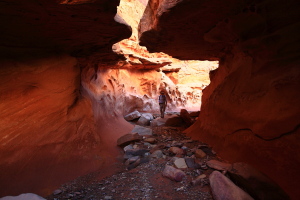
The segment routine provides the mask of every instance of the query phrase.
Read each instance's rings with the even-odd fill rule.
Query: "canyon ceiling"
[[[42,195],[51,193],[57,185],[94,170],[103,169],[103,176],[114,171],[114,157],[120,154],[115,144],[118,137],[129,132],[133,127],[122,118],[124,114],[135,109],[144,109],[153,110],[158,91],[174,77],[171,76],[162,81],[164,75],[159,70],[164,68],[166,72],[170,59],[163,56],[159,59],[132,56],[121,54],[116,43],[131,36],[131,27],[119,16],[115,17],[120,0],[10,0],[0,2],[0,138],[0,189],[0,196],[18,194],[24,192],[35,192]],[[191,137],[205,142],[212,146],[219,155],[230,162],[241,161],[249,163],[272,178],[294,199],[299,198],[300,134],[299,128],[300,114],[299,102],[300,74],[300,17],[298,0],[150,0],[140,2],[146,8],[139,23],[137,38],[150,52],[161,52],[182,60],[219,60],[219,68],[210,73],[211,84],[203,90],[201,112],[197,122],[185,131]],[[171,98],[175,89],[170,88]]]

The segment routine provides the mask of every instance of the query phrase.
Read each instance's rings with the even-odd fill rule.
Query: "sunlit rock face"
[[[299,149],[299,123],[300,119],[299,94],[299,38],[299,5],[297,1],[243,1],[237,0],[229,1],[211,0],[213,1],[184,0],[164,14],[157,14],[157,9],[162,10],[167,7],[168,1],[153,0],[149,2],[140,25],[141,43],[146,45],[149,50],[158,52],[162,51],[175,57],[183,59],[217,59],[221,62],[219,69],[211,73],[211,83],[204,91],[200,117],[194,126],[186,131],[189,135],[208,143],[222,156],[230,161],[245,161],[261,170],[272,178],[284,188],[294,200],[300,196],[298,188],[300,176],[298,169],[300,162]]]
[[[1,26],[0,39],[0,109],[0,155],[1,159],[0,168],[0,197],[7,195],[16,195],[26,192],[33,192],[43,195],[49,194],[61,184],[78,176],[96,170],[109,164],[110,169],[114,169],[114,158],[118,152],[114,144],[106,145],[120,135],[127,133],[131,128],[123,119],[116,117],[108,121],[97,121],[94,111],[94,103],[85,90],[81,86],[81,71],[86,64],[87,60],[91,63],[105,62],[111,64],[116,64],[121,56],[112,52],[111,47],[114,43],[130,36],[130,27],[113,21],[119,1],[109,0],[80,1],[32,0],[19,1],[12,0],[0,2],[0,22]],[[103,168],[103,172],[107,174]]]

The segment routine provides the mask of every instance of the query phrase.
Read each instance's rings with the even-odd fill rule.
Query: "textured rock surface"
[[[119,136],[130,130],[131,126],[116,118],[100,121],[98,115],[101,110],[94,110],[94,105],[80,84],[81,69],[84,65],[84,57],[88,58],[90,62],[100,61],[114,64],[119,57],[111,51],[111,46],[116,42],[131,35],[129,28],[114,21],[117,6],[119,2],[114,0],[79,1],[75,4],[61,4],[54,0],[30,0],[22,1],[12,0],[0,2],[0,22],[1,26],[0,41],[0,109],[0,155],[1,159],[0,170],[0,196],[15,195],[30,191],[42,195],[49,194],[59,185],[68,180],[105,166],[105,160],[114,164],[114,158],[118,153],[118,149],[107,145],[111,139],[115,140]],[[103,171],[112,172],[113,167]],[[120,123],[119,127],[112,127],[116,123]]]
[[[172,56],[182,59],[216,59],[220,61],[220,68],[211,74],[211,84],[205,89],[202,102],[201,113],[196,124],[190,127],[187,132],[190,136],[208,143],[225,158],[230,161],[244,161],[250,163],[271,177],[295,198],[300,196],[299,185],[300,174],[298,172],[299,160],[299,134],[300,108],[298,104],[300,100],[299,89],[300,84],[299,55],[300,49],[299,42],[299,5],[296,0],[286,1],[280,0],[275,2],[267,0],[249,2],[236,0],[230,1],[213,0],[209,1],[185,0],[174,7],[175,1],[169,1],[151,0],[147,7],[140,26],[141,43],[146,45],[149,50],[158,52],[162,51]],[[287,173],[282,173],[282,169],[289,169]]]

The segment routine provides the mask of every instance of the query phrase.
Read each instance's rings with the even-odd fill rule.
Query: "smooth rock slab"
[[[232,170],[228,171],[229,177],[238,185],[242,188],[246,190],[253,198],[260,200],[286,200],[290,199],[288,195],[273,181],[268,177],[259,171],[247,164],[243,163],[234,163],[232,166]]]
[[[0,198],[0,200],[47,200],[35,194],[31,193],[24,193],[26,194],[22,194],[18,196],[8,196]]]
[[[232,164],[221,162],[217,160],[209,160],[211,161],[207,161],[207,165],[211,168],[222,171],[225,170],[227,171],[232,169]]]
[[[162,175],[174,181],[181,182],[179,181],[183,181],[181,180],[186,176],[184,172],[171,166],[167,165],[166,165],[162,173]]]
[[[221,173],[218,171],[213,171],[209,177],[209,180],[213,196],[215,200],[254,200],[251,196],[244,191],[233,183],[233,182]]]
[[[141,115],[138,111],[134,111],[134,112],[127,114],[129,115],[124,116],[124,119],[128,121],[130,121],[138,118],[142,116]]]
[[[144,127],[138,125],[137,124],[131,132],[132,133],[138,133],[138,134],[143,136],[148,135],[152,135],[152,129]]]

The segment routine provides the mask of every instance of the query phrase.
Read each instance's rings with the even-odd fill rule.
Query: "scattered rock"
[[[187,168],[187,165],[184,158],[179,158],[177,159],[176,159],[174,163],[176,167],[180,169],[184,169]]]
[[[162,175],[174,181],[180,182],[185,177],[185,173],[182,171],[171,166],[167,165],[166,165],[162,173]]]
[[[124,152],[130,149],[133,149],[133,147],[130,143],[130,145],[128,145],[123,148]]]
[[[202,158],[206,156],[206,153],[200,149],[196,149],[195,154],[194,152],[195,157],[200,158]]]
[[[127,160],[128,165],[129,164],[131,164],[135,162],[139,159],[140,159],[140,156],[135,156],[130,158]]]
[[[62,190],[58,189],[54,191],[53,194],[53,195],[57,195],[62,193]]]
[[[150,151],[147,149],[130,149],[126,151],[125,154],[125,155],[140,156],[144,156],[145,152],[146,153]]]
[[[215,160],[209,160],[211,161],[207,161],[207,165],[211,168],[222,171],[224,170],[227,171],[232,169],[232,164],[222,162]]]
[[[248,194],[240,188],[237,186],[229,179],[221,173],[218,171],[213,171],[209,177],[209,180],[212,192],[213,195],[215,200],[235,200],[239,199],[244,200],[253,200],[253,198]]]
[[[124,117],[125,120],[130,121],[138,118],[142,116],[141,115],[138,111],[135,111],[129,114]]]
[[[275,200],[283,200],[290,199],[289,197],[278,185],[265,175],[259,171],[247,164],[243,163],[235,163],[231,166],[233,167],[228,172],[230,178],[239,186],[248,192],[254,199]]]
[[[190,168],[195,169],[199,169],[201,166],[197,163],[196,163],[194,158],[185,158],[185,161],[189,169]]]
[[[207,177],[206,176],[205,174],[200,174],[202,175],[199,175],[196,179],[191,182],[191,184],[195,186],[196,185],[201,185],[199,184],[203,185],[204,181],[202,180]]]
[[[170,147],[169,150],[169,152],[173,153],[171,154],[179,155],[183,155],[184,154],[184,150],[178,147]]]
[[[120,137],[117,141],[117,145],[122,147],[128,145],[132,142],[139,141],[142,139],[140,135],[136,133],[134,134],[127,134]]]
[[[147,142],[151,144],[155,144],[157,142],[155,138],[148,138],[144,139],[144,142]]]
[[[163,156],[163,152],[161,150],[158,150],[154,151],[151,155],[152,158],[162,158]]]
[[[137,124],[131,132],[134,133],[138,133],[138,134],[143,136],[146,135],[152,135],[152,129],[144,127],[138,125]]]
[[[109,200],[113,199],[112,196],[105,196],[104,198],[105,200]]]

